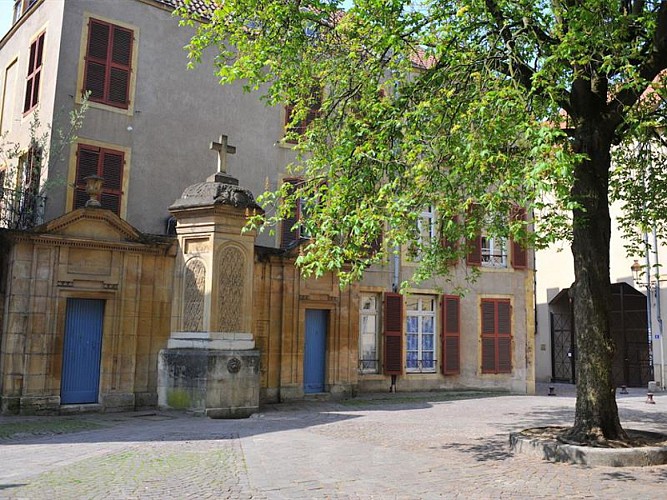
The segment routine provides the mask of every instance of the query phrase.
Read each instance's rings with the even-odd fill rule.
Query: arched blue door
[[[315,310],[307,309],[305,319],[306,327],[304,361],[304,393],[315,393],[324,392],[325,386],[326,350],[326,339],[328,319],[328,310]]]
[[[102,330],[105,300],[83,299],[67,299],[61,382],[61,404],[95,403],[98,401],[102,337]]]

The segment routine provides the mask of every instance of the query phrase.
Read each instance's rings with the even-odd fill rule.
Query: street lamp
[[[633,264],[631,266],[631,270],[634,282],[639,285],[640,280],[642,267],[639,263],[637,259],[635,259]],[[640,285],[644,285],[643,283]]]
[[[652,347],[654,339],[660,341],[660,361],[661,371],[660,378],[661,390],[665,390],[665,371],[663,330],[661,310],[660,283],[667,280],[660,279],[659,274],[652,280],[648,272],[649,266],[648,255],[647,258],[647,272],[644,283],[641,279],[642,277],[642,265],[635,259],[630,268],[636,286],[646,288],[647,320],[647,330],[649,345],[649,363],[653,366],[653,358]],[[657,318],[659,329],[657,334],[653,335],[652,326],[653,319],[651,297],[652,293],[655,297]]]

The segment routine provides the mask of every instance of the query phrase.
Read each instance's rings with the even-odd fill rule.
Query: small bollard
[[[555,387],[553,386],[549,386],[549,389],[548,396],[556,396],[555,389]]]
[[[620,394],[628,394],[627,387],[626,385],[622,385],[621,388]]]
[[[653,393],[649,392],[647,394],[647,398],[645,402],[647,404],[656,404],[656,403],[653,399]]]

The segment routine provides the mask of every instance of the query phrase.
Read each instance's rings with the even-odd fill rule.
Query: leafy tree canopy
[[[656,50],[657,28],[665,10],[663,2],[607,0],[464,0],[455,2],[400,0],[358,0],[343,14],[341,1],[225,0],[216,4],[209,23],[200,24],[188,48],[193,61],[199,61],[206,47],[217,48],[215,63],[221,83],[243,82],[250,89],[262,88],[269,105],[294,103],[293,124],[303,120],[312,106],[320,105],[318,117],[304,136],[293,134],[305,154],[294,170],[305,179],[299,190],[290,194],[284,189],[264,196],[263,202],[278,209],[267,217],[273,222],[286,216],[294,197],[315,201],[308,208],[308,233],[315,236],[301,260],[306,272],[341,271],[345,262],[354,263],[349,277],[358,278],[368,262],[369,248],[383,231],[387,249],[418,241],[423,275],[444,272],[454,249],[418,239],[416,219],[425,206],[436,206],[443,238],[453,242],[475,234],[483,224],[491,234],[529,238],[539,246],[570,235],[568,211],[578,204],[571,194],[574,167],[581,155],[572,145],[582,104],[573,100],[589,99],[587,106],[606,106],[616,144],[646,130],[646,120],[651,117],[650,131],[659,120],[655,107],[637,106],[637,98],[650,87],[662,96],[662,82],[656,78],[666,55]],[[515,205],[536,208],[536,231],[527,236],[521,223],[507,224],[507,215]],[[617,191],[638,209],[635,170],[620,175]],[[597,99],[575,94],[574,84],[588,84]]]
[[[611,378],[612,343],[609,332],[609,278],[610,200],[624,204],[626,230],[654,224],[667,237],[663,204],[667,178],[660,168],[646,166],[660,154],[660,132],[664,124],[664,70],[667,66],[667,0],[356,0],[350,3],[337,0],[214,0],[209,21],[199,24],[188,48],[194,64],[212,46],[220,83],[242,82],[249,89],[260,90],[269,105],[295,104],[291,125],[299,124],[321,98],[318,116],[303,136],[293,135],[303,156],[293,169],[304,180],[295,192],[282,188],[263,197],[270,223],[287,216],[295,198],[305,199],[307,231],[314,236],[299,261],[306,272],[342,271],[342,279],[358,278],[372,259],[370,249],[384,230],[385,249],[408,245],[421,256],[418,278],[446,272],[449,264],[466,251],[465,245],[442,245],[440,240],[465,242],[483,227],[490,235],[512,236],[538,247],[560,238],[570,238],[575,266],[574,307],[578,352],[578,399],[572,439],[622,438]],[[438,241],[419,238],[418,214],[433,205],[440,220]],[[527,232],[522,219],[509,216],[517,205],[534,213],[534,232]],[[620,152],[612,170],[612,150]]]

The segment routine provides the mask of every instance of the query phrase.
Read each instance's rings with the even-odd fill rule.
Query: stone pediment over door
[[[59,236],[121,242],[143,242],[144,237],[138,230],[109,210],[94,208],[80,208],[50,221],[34,229],[35,233],[47,234],[55,236]]]

